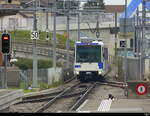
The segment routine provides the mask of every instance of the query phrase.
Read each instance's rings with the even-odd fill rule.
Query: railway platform
[[[122,99],[108,100],[104,99],[106,100],[101,100],[101,101],[97,107],[93,107],[91,108],[89,107],[87,108],[88,110],[83,109],[77,112],[86,112],[90,113],[91,112],[95,112],[100,113],[98,112],[113,113],[149,113],[150,111],[150,99]],[[87,102],[83,105],[85,105],[84,108],[87,104],[87,106],[89,105]]]
[[[14,90],[4,89],[0,89],[0,110],[1,112],[4,108],[5,109],[11,105],[12,105],[21,101],[22,101],[23,94],[24,96],[23,90],[19,89],[21,90]]]
[[[129,113],[127,112],[133,112],[131,113],[136,112],[137,112],[141,113],[150,112],[150,99],[117,99],[119,100],[114,100],[111,105],[109,112],[125,112]]]

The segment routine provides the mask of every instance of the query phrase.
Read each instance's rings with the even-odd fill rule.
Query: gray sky
[[[125,0],[104,0],[105,4],[108,5],[124,5],[125,4]],[[128,0],[128,2],[129,4],[131,0]]]

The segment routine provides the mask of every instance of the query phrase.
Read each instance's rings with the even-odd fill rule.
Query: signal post
[[[5,64],[4,73],[4,77],[2,79],[2,88],[7,88],[7,55],[11,54],[10,53],[10,48],[11,46],[10,45],[11,41],[10,43],[11,39],[10,41],[10,35],[8,33],[4,32],[2,35],[1,39],[2,43],[1,45],[2,47],[2,52],[4,55],[4,62],[5,60],[4,66]]]

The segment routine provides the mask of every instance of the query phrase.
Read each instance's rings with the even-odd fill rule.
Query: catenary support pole
[[[80,13],[78,13],[78,42],[80,39]]]
[[[127,0],[125,0],[125,13],[124,26],[124,33],[125,45],[124,50],[125,54],[124,59],[124,82],[127,86],[127,39],[126,35],[128,35],[126,33],[127,29],[126,31],[127,21]],[[125,88],[124,93],[126,97],[127,95],[127,88]]]
[[[67,14],[67,39],[66,44],[67,56],[67,68],[69,68],[69,47],[70,49],[69,42],[69,37],[70,39],[69,30],[69,14]]]
[[[53,31],[53,68],[56,69],[56,13],[54,11],[53,16],[53,20],[54,21],[53,24],[54,22],[53,26],[54,24]],[[56,2],[55,4],[55,10],[56,8]]]
[[[37,73],[37,61],[38,63],[37,58],[37,52],[36,43],[36,39],[34,39],[33,42],[33,83],[32,87],[35,88],[39,87],[38,86],[38,82]],[[37,20],[36,13],[37,1],[35,0],[34,3],[35,10],[34,14],[33,23],[33,30],[36,31],[37,31]]]
[[[117,32],[115,31],[115,56],[117,56]],[[115,30],[118,30],[117,29],[117,12],[115,12]]]

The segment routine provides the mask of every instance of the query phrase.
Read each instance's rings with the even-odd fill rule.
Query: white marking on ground
[[[91,113],[91,111],[77,111],[80,113]]]
[[[85,105],[89,100],[87,98],[82,104],[76,111],[80,111]]]
[[[107,112],[111,109],[110,108],[112,101],[111,99],[107,100],[102,100],[102,101],[98,109],[98,111]]]
[[[144,111],[143,108],[139,107],[135,108],[112,108],[111,107],[110,112],[140,112]]]

